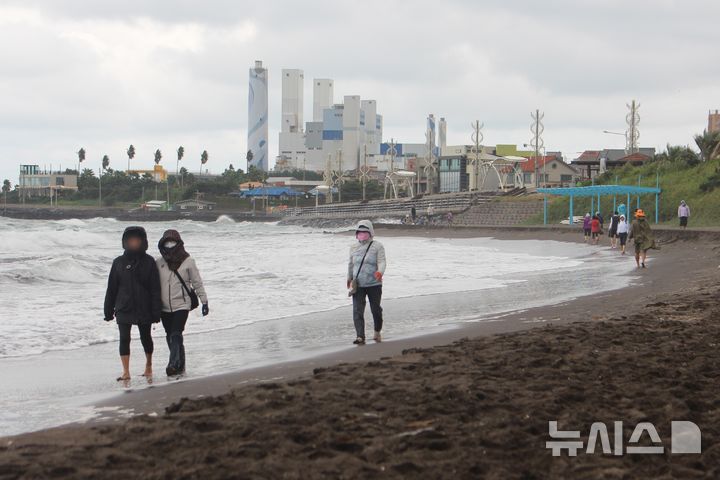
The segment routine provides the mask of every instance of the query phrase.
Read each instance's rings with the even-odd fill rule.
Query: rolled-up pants
[[[364,315],[366,304],[366,296],[369,301],[374,323],[374,331],[379,332],[382,330],[383,322],[381,302],[382,294],[382,285],[368,287],[358,287],[356,292],[353,296],[353,319],[356,331],[357,337],[365,338],[365,324]]]

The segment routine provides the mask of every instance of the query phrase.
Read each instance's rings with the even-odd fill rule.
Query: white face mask
[[[170,249],[174,248],[177,244],[177,242],[173,241],[166,241],[163,246],[168,249]]]

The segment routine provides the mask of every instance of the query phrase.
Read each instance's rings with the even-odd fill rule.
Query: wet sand
[[[649,269],[641,271],[642,285],[506,316],[500,321],[474,324],[444,333],[372,345],[302,361],[192,381],[122,395],[105,405],[149,413],[126,420],[118,419],[98,425],[66,427],[0,440],[0,478],[378,478],[716,478],[720,473],[720,332],[717,279],[718,257],[712,238],[700,236],[688,242],[677,234],[667,234],[662,251],[653,253]],[[626,442],[637,421],[649,421],[656,425],[667,451],[662,455],[611,457],[598,454],[555,458],[546,447],[549,420],[559,420],[561,428],[587,430],[593,421],[624,421]],[[671,420],[693,420],[703,431],[703,455],[670,455],[669,426]],[[578,239],[566,233],[518,231],[495,233],[501,238]],[[427,233],[445,236],[479,234],[466,229]]]

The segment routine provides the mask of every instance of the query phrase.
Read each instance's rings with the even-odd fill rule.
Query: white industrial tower
[[[264,171],[268,171],[268,74],[267,69],[262,66],[262,61],[255,61],[255,67],[249,69],[249,88],[248,111],[248,167],[253,166]]]
[[[329,79],[313,79],[313,122],[323,122],[323,111],[326,109],[331,108],[334,102],[333,80]]]
[[[282,101],[281,126],[279,136],[279,153],[276,163],[276,169],[303,169],[306,155],[303,115],[304,95],[304,72],[299,69],[282,69]]]

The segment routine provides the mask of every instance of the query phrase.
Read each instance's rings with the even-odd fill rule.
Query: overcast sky
[[[202,150],[209,150],[211,171],[221,171],[230,164],[245,168],[248,68],[259,58],[270,70],[270,157],[275,159],[280,118],[280,69],[303,68],[306,77],[305,120],[312,116],[311,82],[313,77],[335,79],[335,101],[350,93],[378,101],[378,112],[384,116],[384,136],[403,142],[424,142],[425,117],[430,113],[447,118],[449,144],[469,143],[471,120],[483,121],[485,144],[529,142],[530,111],[538,108],[545,112],[545,144],[548,150],[562,150],[568,159],[587,148],[624,147],[623,137],[603,134],[602,130],[625,131],[626,102],[636,98],[641,104],[640,145],[661,148],[666,144],[692,144],[692,135],[706,128],[708,109],[720,108],[720,27],[720,0],[559,0],[442,0],[287,1],[181,0],[0,0],[0,177],[16,181],[19,163],[73,167],[79,147],[87,149],[87,166],[97,168],[103,155],[108,154],[115,169],[127,166],[126,149],[131,142],[137,147],[136,167],[151,167],[154,149],[161,148],[165,164],[173,170],[176,146],[186,147],[185,167],[197,171]]]

